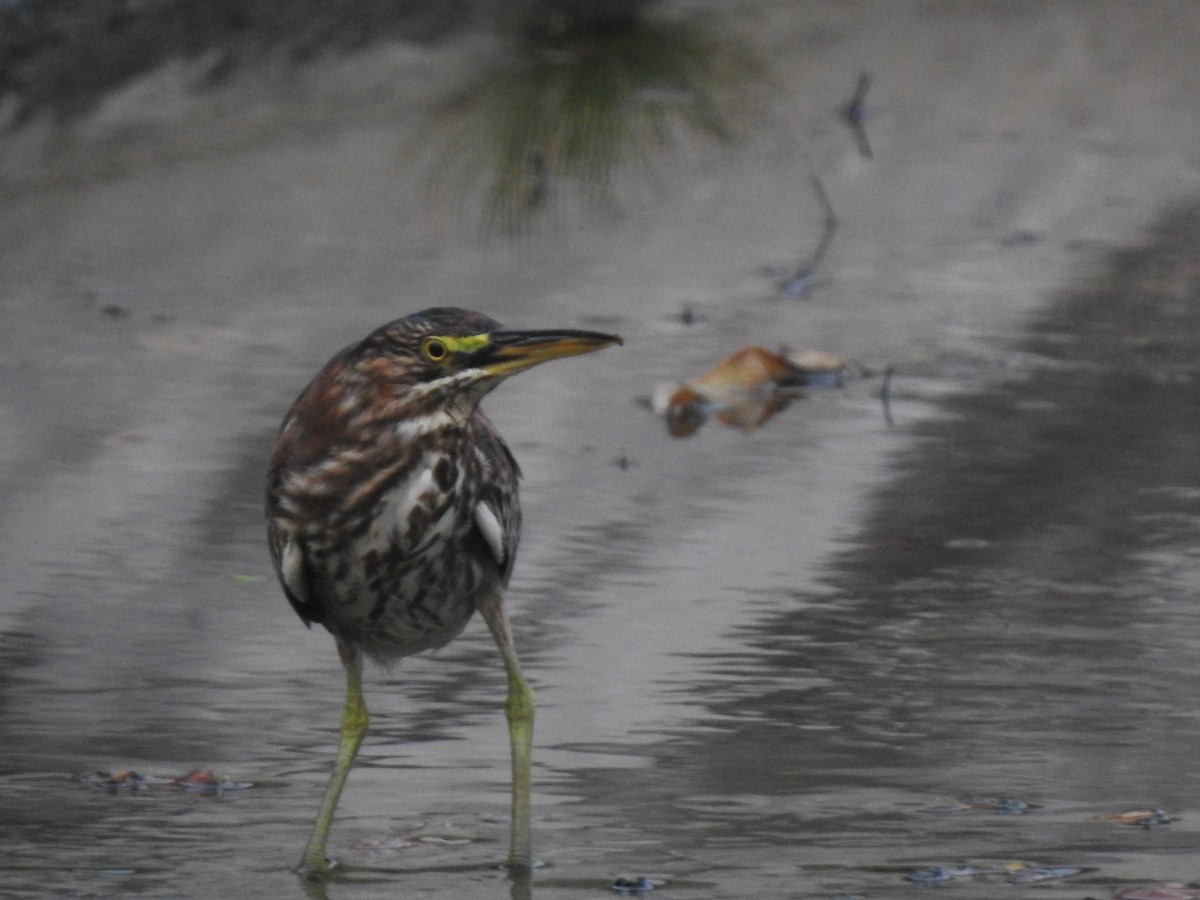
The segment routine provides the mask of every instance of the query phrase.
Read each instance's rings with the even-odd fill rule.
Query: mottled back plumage
[[[425,334],[475,334],[499,329],[498,323],[476,314],[447,321],[443,311],[431,310],[383,326],[330,361],[299,396],[284,421],[268,475],[268,516],[272,557],[288,598],[304,621],[322,624],[337,637],[363,646],[368,655],[385,660],[444,645],[464,628],[481,594],[506,585],[519,538],[518,467],[506,444],[476,404],[492,385],[470,388],[460,397],[445,386],[428,387],[446,374],[444,368],[422,358],[415,348]]]

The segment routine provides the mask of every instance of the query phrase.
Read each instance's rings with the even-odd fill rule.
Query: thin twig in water
[[[890,427],[894,427],[895,423],[891,411],[891,388],[894,371],[894,366],[889,365],[884,372],[883,381],[880,394],[885,422]]]
[[[850,128],[861,156],[866,159],[873,159],[873,153],[865,129],[865,123],[867,116],[865,99],[872,80],[869,72],[864,71],[860,75],[853,96],[841,110],[841,116],[847,123]]]
[[[816,248],[807,261],[803,263],[789,276],[780,282],[778,286],[781,292],[791,297],[804,297],[817,281],[818,270],[831,245],[838,226],[838,221],[827,193],[818,177],[814,175],[810,179],[814,191],[824,211],[823,230]]]

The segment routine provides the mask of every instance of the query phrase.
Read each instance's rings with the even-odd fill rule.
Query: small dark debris
[[[883,381],[880,392],[880,396],[885,422],[888,427],[895,427],[895,422],[892,413],[891,401],[892,397],[892,385],[894,374],[894,366],[888,366],[885,370],[883,376]]]
[[[82,775],[79,780],[85,784],[102,788],[111,793],[117,793],[122,790],[141,792],[153,789],[172,788],[214,794],[234,790],[242,790],[253,786],[253,782],[235,782],[220,778],[211,771],[197,768],[181,776],[170,778],[143,775],[133,770],[98,771]]]
[[[966,797],[963,802],[973,809],[988,810],[1004,814],[1021,814],[1033,808],[1030,804],[1017,798],[1009,797],[994,798],[990,797]]]
[[[1155,826],[1168,824],[1175,820],[1162,810],[1156,810],[1153,814],[1135,823],[1148,830]]]
[[[860,155],[865,159],[873,159],[873,152],[865,130],[865,122],[867,117],[866,102],[866,96],[871,84],[872,79],[869,72],[864,71],[860,75],[853,95],[849,101],[842,107],[841,116],[850,128]]]
[[[1157,808],[1142,810],[1136,810],[1114,814],[1102,817],[1103,820],[1116,822],[1122,824],[1142,827],[1148,830],[1154,827],[1171,823],[1174,819],[1165,810]]]
[[[1042,243],[1045,239],[1045,235],[1039,232],[1021,229],[1004,236],[1000,240],[1000,246],[1006,248],[1036,245]]]
[[[1009,866],[1010,871],[1006,878],[1007,882],[1013,884],[1023,884],[1070,878],[1083,873],[1088,870],[1082,867],[1074,866],[1030,866],[1023,863],[1014,863]]]
[[[1114,900],[1200,900],[1200,885],[1175,881],[1170,882],[1132,886],[1121,890],[1112,895]],[[1085,898],[1085,900],[1094,900],[1094,898]]]
[[[630,878],[622,878],[615,879],[610,888],[619,893],[633,895],[639,895],[647,892],[658,886],[662,882],[657,882],[644,877]]]
[[[134,791],[144,790],[149,787],[149,780],[135,771],[129,770],[105,771],[100,770],[80,776],[80,780],[85,784],[102,787],[114,793],[123,788],[127,788]]]
[[[904,876],[905,880],[925,884],[931,884],[942,883],[954,879],[974,876],[980,874],[980,870],[974,867],[967,866],[961,867],[952,867],[939,866],[928,869],[912,870]]]

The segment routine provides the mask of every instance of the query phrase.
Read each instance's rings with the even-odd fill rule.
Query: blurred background
[[[539,701],[534,770],[535,897],[611,896],[618,880],[663,897],[898,897],[945,882],[957,896],[1061,897],[1198,896],[1200,625],[1200,407],[1196,386],[1200,341],[1200,7],[1191,2],[912,0],[528,0],[258,0],[0,0],[0,826],[3,896],[305,897],[293,872],[331,762],[344,682],[329,635],[303,629],[271,576],[261,506],[264,470],[279,420],[298,391],[333,352],[385,321],[434,304],[476,308],[513,327],[586,327],[621,333],[625,347],[535,370],[484,402],[522,464],[526,528],[510,594],[515,637]],[[447,649],[367,674],[372,723],[329,845],[346,869],[327,897],[505,897],[508,784],[501,667],[485,628],[475,623]],[[692,379],[743,346],[836,353],[854,377],[800,397],[752,431],[710,420],[688,438],[673,437],[648,402],[657,387]],[[169,782],[195,768],[214,771],[226,790],[185,790]],[[139,788],[92,775],[125,770],[150,779]]]

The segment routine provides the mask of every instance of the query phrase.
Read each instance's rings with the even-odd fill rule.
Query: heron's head
[[[474,407],[480,398],[508,377],[545,361],[592,352],[622,342],[617,335],[578,330],[507,330],[486,315],[458,308],[431,308],[394,321],[378,329],[352,351],[357,369],[389,383],[398,393],[414,401],[423,398],[437,398],[440,405]]]
[[[388,323],[332,358],[301,394],[284,420],[277,456],[303,464],[322,459],[340,447],[355,452],[388,434],[404,439],[431,433],[469,418],[483,396],[508,377],[548,360],[587,353],[622,342],[617,335],[578,330],[508,330],[485,315],[458,308],[431,308]]]
[[[616,335],[580,330],[508,330],[486,315],[459,308],[430,308],[386,324],[334,358],[314,383],[326,382],[333,396],[358,407],[371,406],[382,417],[413,420],[418,416],[457,419],[468,416],[484,396],[506,378],[545,361],[588,353],[622,342]]]

